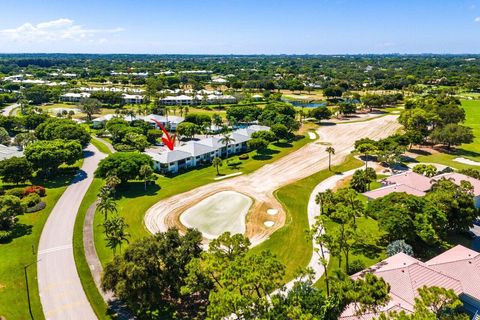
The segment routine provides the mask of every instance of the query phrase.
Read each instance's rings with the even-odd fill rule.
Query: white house
[[[81,99],[90,97],[90,93],[83,92],[81,93],[67,93],[60,96],[60,100],[62,101],[71,102],[79,102]]]
[[[160,129],[153,120],[155,120],[159,122],[168,130],[174,131],[176,130],[178,125],[184,121],[184,117],[174,116],[167,116],[169,117],[152,114],[151,114],[144,117],[144,121],[154,124],[157,129]]]
[[[196,141],[190,141],[172,151],[165,151],[158,154],[148,153],[153,159],[155,169],[163,173],[177,173],[181,170],[199,166],[208,163],[215,157],[225,157],[241,153],[247,151],[247,143],[251,138],[253,132],[264,130],[268,130],[271,128],[264,126],[255,125],[242,129],[236,130],[231,133],[232,142],[228,146],[223,143],[220,136],[214,136]]]
[[[124,94],[123,95],[123,99],[126,105],[127,104],[138,104],[143,103],[144,99],[144,97],[140,95]]]

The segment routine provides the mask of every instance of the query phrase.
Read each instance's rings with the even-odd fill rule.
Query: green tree
[[[249,150],[253,150],[262,151],[268,148],[269,143],[265,139],[259,138],[254,138],[247,141],[247,145]]]
[[[37,139],[35,135],[31,132],[27,132],[25,133],[20,133],[15,136],[14,140],[14,144],[22,149],[23,149],[29,144],[33,142],[37,141]]]
[[[432,186],[431,191],[428,192],[425,199],[434,205],[445,214],[447,219],[446,228],[450,231],[457,232],[468,231],[477,217],[477,212],[475,208],[473,197],[473,186],[467,181],[461,181],[460,185],[458,185],[452,181],[444,178],[435,182]]]
[[[411,256],[413,256],[413,248],[403,240],[395,240],[388,245],[386,249],[387,253],[389,257],[401,252]]]
[[[223,165],[223,162],[221,158],[217,157],[216,157],[214,158],[213,158],[212,162],[212,166],[216,168],[217,174],[218,177],[220,175],[219,168],[220,167]]]
[[[82,146],[76,141],[55,140],[49,141],[41,141],[39,140],[28,145],[25,149],[25,158],[32,164],[33,168],[42,170],[46,175],[50,175],[52,172],[56,171],[61,164],[67,164],[72,165],[78,160],[82,158]]]
[[[8,133],[6,129],[2,127],[0,127],[0,144],[8,146],[10,143],[10,138]]]
[[[19,184],[17,183],[28,181],[32,176],[33,172],[33,168],[31,164],[23,157],[14,157],[0,161],[0,175],[4,182],[9,182]]]
[[[194,315],[199,313],[192,301],[196,300],[181,293],[181,289],[185,284],[187,273],[187,264],[193,259],[199,257],[202,252],[201,243],[202,236],[199,231],[188,230],[183,237],[173,228],[164,233],[159,233],[142,239],[129,245],[122,255],[117,255],[114,260],[106,265],[102,279],[102,289],[107,290],[112,290],[116,296],[124,302],[139,318],[146,319],[167,309],[173,308],[175,312],[189,311]],[[191,303],[186,306],[181,304]]]
[[[309,116],[314,118],[319,121],[329,119],[332,115],[331,111],[326,107],[318,107],[311,110],[310,109]]]
[[[147,182],[151,180],[153,174],[153,170],[150,165],[143,165],[140,167],[139,174],[143,179],[144,181],[144,190],[146,190],[147,186]]]
[[[434,143],[439,143],[445,145],[449,150],[453,146],[459,145],[463,143],[469,143],[473,142],[474,135],[471,128],[451,123],[446,125],[443,127],[437,128],[432,132],[430,137]]]
[[[375,153],[377,150],[375,144],[371,143],[362,143],[355,147],[356,151],[362,154],[363,154],[365,161],[365,169],[369,168],[368,167],[368,157],[371,155],[375,154]]]
[[[94,98],[84,98],[80,100],[80,107],[81,111],[87,115],[88,122],[92,120],[92,115],[95,114],[100,113],[100,101]]]
[[[335,154],[335,149],[331,146],[330,146],[326,148],[326,152],[328,153],[328,166],[330,172],[331,170],[331,156]]]
[[[178,135],[186,137],[191,139],[197,132],[198,134],[199,129],[198,125],[188,122],[181,122],[177,127],[176,131]]]
[[[129,227],[125,222],[123,217],[117,216],[112,217],[114,218],[109,218],[105,220],[103,224],[105,237],[107,244],[106,244],[108,248],[112,249],[115,257],[116,253],[117,247],[119,248],[119,252],[121,253],[121,247],[124,242],[129,243],[129,239],[130,235],[125,229]]]
[[[100,194],[99,196],[100,200],[97,206],[97,210],[104,215],[104,221],[108,221],[108,214],[111,213],[116,213],[117,211],[117,206],[115,201],[110,197],[108,193],[105,195]]]
[[[218,141],[219,143],[224,145],[226,150],[226,155],[228,156],[229,145],[235,142],[235,139],[230,135],[232,134],[224,133],[220,139]]]
[[[275,135],[277,139],[277,141],[284,140],[288,140],[290,137],[290,133],[288,129],[285,125],[281,124],[273,124],[270,129]]]
[[[18,197],[9,195],[0,196],[0,231],[11,231],[14,227],[16,223],[16,216],[23,214],[25,209],[21,201]]]
[[[104,178],[111,175],[116,175],[120,180],[122,184],[130,180],[137,178],[139,174],[142,165],[147,165],[151,167],[153,166],[151,157],[145,154],[132,152],[117,152],[110,155],[106,158],[101,160],[95,174],[97,177]]]

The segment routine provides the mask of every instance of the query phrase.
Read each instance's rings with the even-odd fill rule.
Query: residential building
[[[425,286],[430,287],[435,286],[453,290],[458,295],[464,305],[464,311],[473,316],[480,310],[480,253],[459,245],[425,262],[420,261],[403,253],[399,253],[380,262],[375,265],[352,276],[353,280],[364,277],[367,272],[383,278],[390,286],[390,300],[386,306],[380,307],[379,311],[358,315],[356,304],[350,304],[342,314],[339,319],[369,319],[378,318],[380,313],[393,311],[410,313],[414,311],[415,298],[419,297],[418,289]]]
[[[60,100],[62,101],[69,102],[79,102],[84,98],[88,98],[90,97],[90,93],[83,92],[81,93],[67,93],[60,96]]]
[[[123,99],[126,105],[127,104],[138,104],[143,103],[144,99],[144,97],[140,95],[124,94],[123,95]]]
[[[462,181],[467,181],[472,185],[473,189],[474,203],[476,208],[480,208],[480,180],[455,172],[441,174],[430,178],[412,171],[408,171],[403,173],[391,176],[382,180],[382,187],[380,188],[362,193],[370,200],[382,197],[394,192],[404,192],[411,195],[418,196],[424,196],[431,188],[435,182],[443,178],[452,180],[455,184],[460,185]]]
[[[196,105],[204,103],[209,104],[229,104],[236,103],[237,99],[233,96],[229,95],[213,94],[214,93],[209,94],[203,93],[205,94],[198,94],[193,96],[189,95],[168,96],[159,100],[161,104],[168,105]]]
[[[155,120],[160,123],[168,130],[174,131],[176,130],[178,125],[184,121],[184,118],[179,116],[163,116],[152,114],[143,117],[144,121],[151,123],[158,129],[160,129],[156,124]]]
[[[177,173],[182,169],[193,168],[210,162],[214,157],[225,157],[241,153],[247,151],[247,143],[251,138],[251,133],[262,130],[268,130],[271,128],[264,126],[255,125],[246,128],[233,131],[230,136],[234,140],[228,146],[223,143],[221,136],[214,136],[196,141],[190,141],[185,144],[178,147],[172,151],[165,151],[158,154],[148,153],[153,159],[155,169],[163,173]]]

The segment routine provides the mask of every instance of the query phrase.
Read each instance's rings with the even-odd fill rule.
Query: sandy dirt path
[[[321,139],[305,146],[271,164],[266,165],[252,173],[227,180],[213,183],[168,198],[157,203],[148,210],[145,216],[144,221],[148,230],[153,233],[164,232],[169,228],[175,226],[184,229],[179,222],[179,216],[187,208],[209,196],[223,190],[231,190],[243,193],[255,199],[255,203],[251,209],[248,217],[246,234],[255,245],[263,241],[272,233],[283,225],[285,221],[285,212],[272,193],[279,188],[309,176],[328,167],[328,154],[325,150],[327,144],[331,144],[337,152],[332,158],[332,164],[340,164],[353,149],[355,140],[365,137],[380,139],[395,133],[400,126],[397,121],[397,116],[390,115],[368,121],[335,125],[323,126],[316,130]],[[269,208],[278,209],[279,214],[275,216],[270,216],[265,212]],[[262,223],[266,220],[272,220],[276,223],[270,229]]]

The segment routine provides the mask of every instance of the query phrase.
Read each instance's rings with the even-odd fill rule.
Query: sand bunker
[[[456,158],[452,160],[454,161],[465,164],[475,166],[480,166],[480,162],[479,162],[464,158]]]
[[[264,224],[266,227],[272,227],[275,223],[272,221],[265,221]]]
[[[188,228],[197,228],[203,235],[206,239],[213,239],[227,231],[233,234],[241,233],[245,233],[246,227],[245,218],[253,202],[252,199],[240,193],[232,191],[223,191],[206,198],[185,211],[180,217],[180,222]]]
[[[277,215],[278,213],[278,209],[271,208],[267,210],[267,214],[268,214],[272,216]]]

